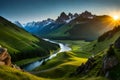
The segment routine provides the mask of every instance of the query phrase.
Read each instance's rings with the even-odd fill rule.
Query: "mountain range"
[[[71,14],[65,15],[64,11],[61,15],[64,17],[59,16],[58,19],[54,20],[50,19],[39,22],[42,26],[42,31],[35,29],[35,31],[34,32],[31,28],[28,32],[24,30],[26,26],[19,23],[20,22],[16,22],[15,21],[16,25],[12,23],[4,18],[0,16],[0,70],[0,80],[54,80],[120,80],[120,30],[120,26],[114,26],[113,21],[113,20],[110,16],[104,15],[100,16],[94,15],[87,11],[84,12],[80,14],[76,14],[76,17],[66,17],[69,15],[74,16]],[[39,37],[44,37],[54,39],[69,39],[71,40],[67,40],[63,41],[63,43],[69,43],[70,48],[71,46],[71,51],[67,52],[63,52],[59,54],[55,57],[53,59],[49,60],[42,65],[37,68],[30,73],[23,70],[18,66],[11,64],[14,63],[19,62],[20,64],[25,65],[35,61],[40,60],[51,55],[55,51],[59,50],[59,46],[55,44],[45,41],[41,38],[37,38]],[[70,39],[90,40],[95,40],[90,42],[80,41],[76,41]],[[50,28],[51,24],[55,28],[50,30]],[[29,25],[35,25],[36,23],[37,22],[31,22],[34,23]],[[29,33],[27,33],[31,31],[33,31],[33,32]],[[58,40],[60,41],[62,42],[62,40]]]
[[[56,20],[49,19],[38,22],[31,22],[24,24],[23,28],[29,32],[37,36],[46,38],[55,39],[71,39],[78,40],[76,39],[87,40],[93,40],[98,38],[98,36],[99,36],[105,32],[109,30],[113,29],[114,24],[110,24],[114,21],[113,20],[110,16],[104,15],[99,16],[91,14],[93,13],[86,11],[80,14],[76,13],[75,14],[69,13],[68,15],[64,12],[61,13]],[[20,24],[16,24],[19,26],[19,25],[21,26]]]

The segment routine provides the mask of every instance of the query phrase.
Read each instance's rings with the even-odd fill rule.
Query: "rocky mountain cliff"
[[[80,15],[76,13],[75,14],[69,13],[68,15],[64,12],[63,12],[59,15],[61,16],[58,16],[57,20],[56,18],[56,23],[61,24],[65,23],[63,24],[68,23],[73,20]]]

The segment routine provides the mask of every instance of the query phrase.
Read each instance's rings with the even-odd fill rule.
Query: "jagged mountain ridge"
[[[28,31],[28,32],[32,32],[30,33],[37,35],[45,37],[44,36],[44,35],[50,33],[50,32],[55,30],[59,28],[63,25],[70,22],[71,20],[75,19],[78,15],[76,12],[74,15],[70,13],[67,15],[66,13],[62,12],[59,17],[55,20],[53,20],[49,18],[46,20],[35,22],[34,21],[32,22],[27,23],[24,25],[24,29]]]
[[[54,20],[50,19],[46,19],[48,20],[44,20],[40,22],[41,21],[36,22],[32,21],[34,22],[30,22],[24,25],[25,30],[26,30],[32,33],[36,33],[40,31],[46,26],[51,24],[54,23]]]
[[[78,39],[93,40],[98,38],[98,36],[99,36],[105,32],[112,29],[113,27],[114,26],[109,24],[113,22],[111,21],[113,21],[111,17],[106,15],[98,16],[94,15],[91,13],[87,11],[84,12],[80,14],[76,14],[78,13],[73,14],[71,13],[67,14],[64,12],[61,13],[56,20],[52,21],[48,21],[52,19],[46,20],[45,19],[46,24],[45,22],[44,25],[40,25],[45,21],[40,22],[35,22],[29,23],[23,27],[29,32],[31,32],[31,33],[40,37],[48,38],[53,39]]]
[[[113,19],[109,16],[103,16],[105,15],[101,16],[97,16],[93,15],[91,16],[87,15],[90,17],[80,16],[78,17],[73,20],[68,24],[63,25],[63,26],[58,29],[57,29],[46,35],[44,36],[49,37],[55,39],[75,39],[90,40],[94,40],[96,39],[105,32],[110,30],[112,29],[114,25],[110,23],[114,22],[113,21]]]

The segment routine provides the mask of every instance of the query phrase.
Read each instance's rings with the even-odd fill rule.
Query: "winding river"
[[[51,55],[47,58],[40,60],[34,62],[23,67],[23,69],[27,71],[31,71],[36,68],[36,67],[41,66],[44,61],[47,61],[51,59],[56,56],[57,56],[57,54],[61,52],[70,51],[72,49],[67,45],[69,44],[65,44],[54,41],[48,39],[44,39],[42,40],[48,41],[52,43],[58,44],[60,46],[60,50],[57,52]]]

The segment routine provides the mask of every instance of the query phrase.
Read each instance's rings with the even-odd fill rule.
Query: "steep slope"
[[[114,29],[107,32],[100,36],[97,40],[90,43],[89,44],[85,42],[76,42],[75,40],[75,43],[71,42],[70,41],[72,50],[71,52],[66,52],[59,54],[58,55],[58,56],[47,62],[43,65],[35,70],[37,72],[33,73],[36,74],[38,76],[47,78],[48,77],[52,80],[119,80],[120,78],[120,58],[120,26],[116,27]],[[93,56],[91,57],[90,58],[91,53],[90,55],[91,52]],[[65,43],[68,42],[67,40]],[[56,76],[53,75],[55,74]]]
[[[98,39],[92,42],[88,45],[85,47],[84,46],[84,50],[95,54],[100,52],[106,49],[118,39],[120,35],[120,26],[116,26],[118,27],[113,27],[115,28],[111,30],[107,32],[106,32],[102,35],[98,37]]]
[[[95,56],[91,58],[90,57],[86,63],[81,65],[77,68],[75,73],[72,75],[76,75],[77,76],[89,78],[90,77],[96,77],[101,76],[107,78],[107,79],[104,79],[106,80],[108,79],[109,80],[118,80],[120,79],[119,74],[120,76],[120,26],[116,27],[114,29],[107,32],[100,36],[97,41],[93,42],[88,45],[87,46],[88,52],[95,53]]]
[[[27,72],[25,72],[17,66],[12,64],[10,55],[9,54],[7,51],[7,49],[5,48],[0,47],[0,80],[43,80],[43,78],[39,78],[35,76],[30,74]]]
[[[49,56],[50,52],[56,50],[57,50],[58,46],[58,45],[50,43],[34,36],[30,34],[24,30],[20,28],[8,21],[2,17],[0,17],[0,45],[2,45],[2,46],[7,48],[9,53],[10,53],[11,57],[12,57],[12,61],[16,61],[28,58],[41,57]]]
[[[27,72],[23,72],[19,70],[6,66],[2,65],[1,67],[0,65],[0,80],[2,80],[50,80],[46,78],[46,79],[45,78],[41,78],[33,75]]]

